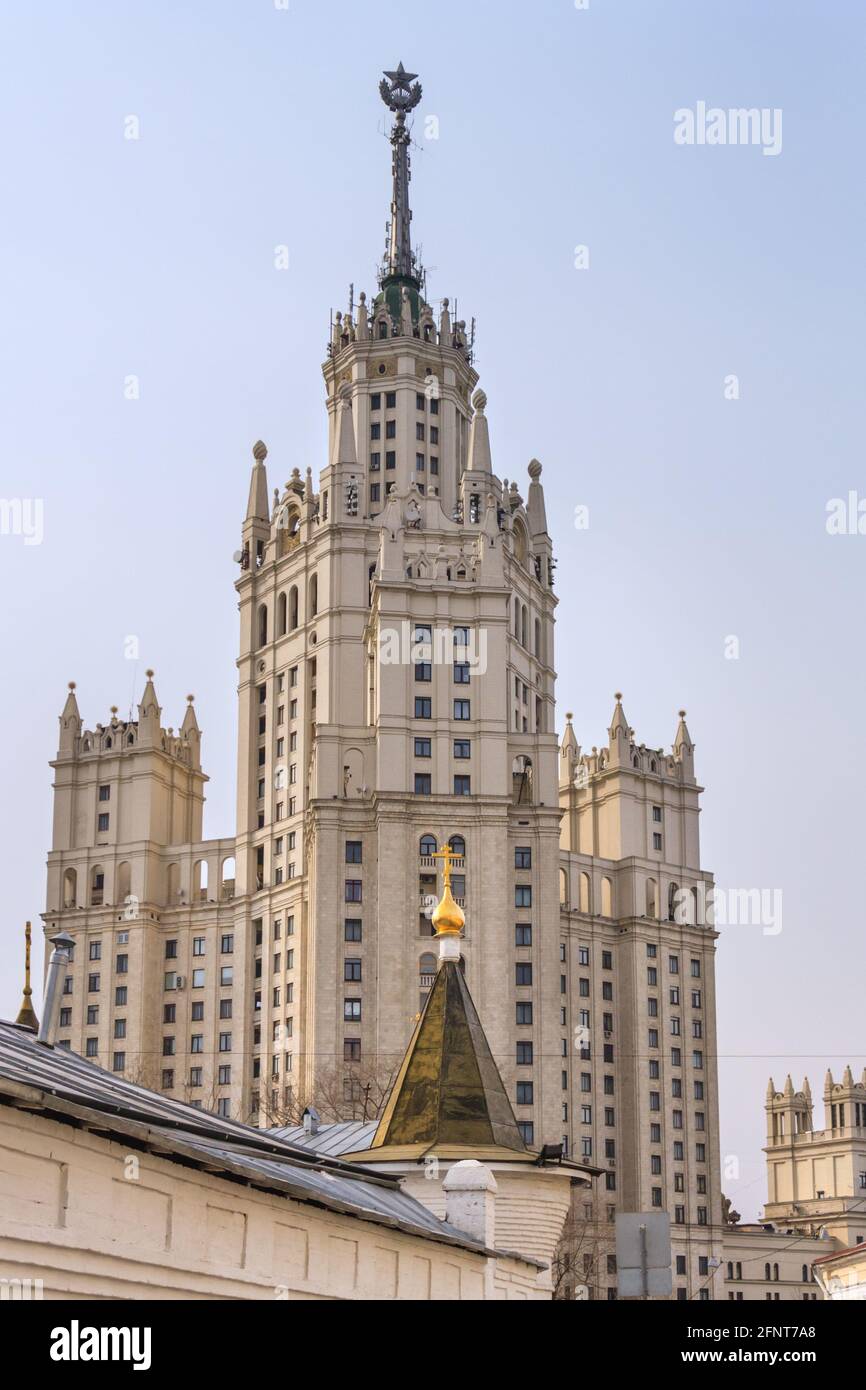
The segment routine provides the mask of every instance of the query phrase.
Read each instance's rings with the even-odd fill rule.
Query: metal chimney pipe
[[[74,937],[62,931],[50,938],[54,947],[49,962],[46,984],[42,1022],[36,1040],[48,1046],[53,1046],[57,1013],[61,992],[61,975],[69,963],[71,950],[75,944]]]

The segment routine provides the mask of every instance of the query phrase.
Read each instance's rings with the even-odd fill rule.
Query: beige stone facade
[[[557,1144],[605,1169],[593,1196],[580,1196],[576,1213],[605,1245],[616,1210],[667,1208],[673,1222],[676,1297],[712,1297],[722,1251],[713,967],[716,933],[704,918],[693,746],[683,718],[669,753],[636,743],[618,699],[605,746],[583,756],[569,721],[561,744],[555,729],[554,562],[538,462],[529,463],[526,494],[494,473],[485,407],[464,325],[452,322],[447,299],[435,315],[415,284],[385,276],[378,298],[336,318],[324,370],[330,456],[316,484],[309,470],[269,497],[264,446],[257,444],[239,554],[238,798],[235,836],[203,841],[201,740],[191,700],[178,731],[165,727],[150,678],[135,721],[85,727],[72,689],[61,717],[45,927],[69,930],[77,942],[57,1035],[65,1045],[175,1097],[264,1125],[286,1122],[299,1096],[316,1100],[326,1079],[352,1097],[371,1073],[391,1074],[432,979],[429,902],[438,892],[436,852],[450,839],[460,853],[454,889],[468,916],[462,949],[467,979],[526,1141]],[[593,1297],[615,1293],[616,1271],[606,1259],[593,1283]]]
[[[796,1091],[790,1075],[778,1092],[771,1077],[766,1094],[767,1143],[766,1147],[768,1195],[761,1224],[728,1227],[724,1236],[725,1285],[729,1299],[746,1300],[818,1299],[827,1296],[826,1274],[835,1258],[866,1243],[866,1070],[856,1083],[849,1065],[838,1082],[828,1069],[824,1089],[825,1129],[813,1130],[813,1100],[808,1077]]]

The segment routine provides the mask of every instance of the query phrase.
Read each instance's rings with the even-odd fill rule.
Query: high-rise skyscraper
[[[700,867],[693,747],[683,714],[670,753],[636,744],[618,696],[606,748],[582,755],[569,720],[561,746],[554,725],[554,561],[538,461],[529,462],[527,491],[495,474],[471,334],[443,298],[434,308],[412,247],[408,118],[422,96],[416,77],[399,66],[379,86],[393,117],[391,222],[377,293],[334,315],[324,368],[330,456],[316,484],[309,469],[269,495],[264,444],[256,444],[236,585],[240,607],[238,793],[236,837],[203,841],[200,736],[191,696],[180,730],[165,729],[150,673],[136,720],[84,729],[72,687],[62,714],[45,926],[70,930],[77,944],[60,1018],[60,1039],[82,1053],[177,1097],[263,1124],[283,1123],[300,1097],[326,1110],[374,1104],[393,1074],[436,969],[429,941],[441,848],[454,851],[454,893],[469,909],[462,956],[474,999],[527,1143],[561,1143],[605,1172],[575,1213],[594,1297],[616,1286],[610,1223],[616,1210],[665,1208],[672,1215],[678,1296],[711,1296],[721,1233],[713,968],[715,933],[701,915],[710,878]]]

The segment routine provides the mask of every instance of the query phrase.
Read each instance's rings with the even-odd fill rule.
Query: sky
[[[72,678],[88,726],[136,703],[151,665],[166,724],[180,725],[187,692],[195,692],[208,776],[205,835],[234,832],[237,615],[233,581],[254,440],[267,441],[270,486],[325,463],[326,418],[321,370],[331,309],[347,308],[349,283],[373,295],[390,193],[390,157],[377,81],[400,60],[420,74],[425,94],[414,125],[412,204],[432,301],[448,294],[475,332],[496,472],[525,484],[528,460],[540,458],[558,565],[558,727],[570,709],[583,746],[604,743],[617,689],[639,742],[669,745],[686,707],[703,794],[702,861],[724,888],[781,893],[781,921],[720,929],[716,972],[724,1186],[745,1218],[765,1200],[763,1101],[768,1077],[810,1077],[818,1108],[826,1068],[864,1067],[863,924],[864,646],[861,610],[866,539],[856,528],[863,469],[864,112],[861,69],[866,13],[856,0],[700,0],[473,0],[473,4],[275,0],[88,3],[51,8],[6,2],[0,10],[0,101],[6,214],[0,223],[0,499],[7,502],[0,539],[3,763],[0,1013],[15,1016],[20,1000],[22,922],[42,912],[58,716]],[[765,143],[677,143],[698,106],[766,111]],[[827,531],[834,498],[845,502],[844,535]]]

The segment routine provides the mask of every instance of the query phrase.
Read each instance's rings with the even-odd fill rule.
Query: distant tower
[[[828,1233],[847,1247],[866,1239],[866,1070],[856,1083],[849,1065],[838,1083],[828,1069],[824,1085],[825,1128],[816,1132],[812,1127],[812,1094],[807,1078],[796,1093],[789,1075],[781,1092],[776,1091],[771,1077],[766,1095],[768,1200],[764,1210],[764,1219],[811,1234]]]

